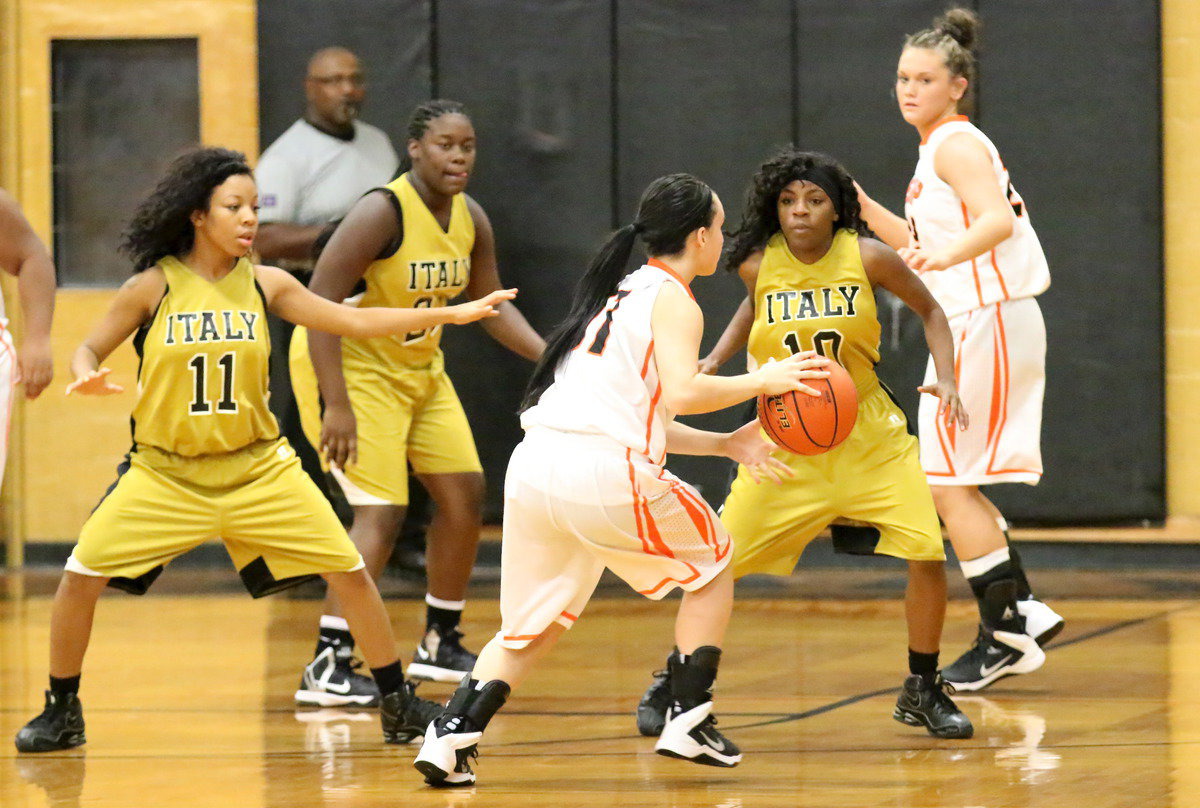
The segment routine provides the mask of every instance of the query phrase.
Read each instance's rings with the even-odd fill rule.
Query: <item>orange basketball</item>
[[[850,433],[856,421],[858,405],[856,389],[850,374],[839,364],[831,362],[827,368],[831,375],[827,378],[804,380],[804,384],[817,390],[822,394],[815,397],[804,393],[792,392],[758,398],[758,419],[771,440],[781,447],[802,455],[818,455],[842,443]]]

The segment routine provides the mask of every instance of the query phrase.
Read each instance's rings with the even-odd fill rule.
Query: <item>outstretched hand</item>
[[[946,426],[951,427],[957,424],[960,430],[967,430],[969,422],[967,413],[959,395],[956,384],[952,379],[918,387],[918,392],[937,396],[940,400],[937,416],[945,418]]]
[[[70,395],[77,393],[84,395],[95,395],[100,396],[118,394],[124,392],[124,387],[110,382],[107,378],[112,369],[105,367],[101,367],[77,378],[66,387],[65,394]]]
[[[456,324],[465,324],[489,317],[494,317],[499,314],[498,307],[506,301],[511,300],[516,296],[518,290],[514,288],[495,291],[479,299],[460,304],[450,307],[452,311],[452,322]]]
[[[785,477],[795,477],[794,471],[771,453],[779,447],[761,437],[759,422],[755,420],[730,433],[726,441],[726,455],[745,468],[755,482],[760,484],[769,480],[780,485]]]

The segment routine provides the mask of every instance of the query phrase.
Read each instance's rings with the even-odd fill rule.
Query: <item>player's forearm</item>
[[[327,407],[349,406],[349,399],[344,377],[342,361],[341,342],[340,336],[317,331],[309,331],[308,336],[309,352],[316,376],[321,397]]]
[[[896,250],[909,246],[910,235],[907,223],[905,219],[893,213],[875,200],[871,199],[862,204],[862,216],[874,233],[886,244]]]
[[[728,361],[739,351],[745,348],[753,322],[753,306],[748,296],[743,301],[726,327],[718,341],[707,357],[721,367]]]
[[[498,307],[498,316],[482,321],[483,328],[496,341],[517,355],[534,362],[538,360],[545,349],[545,341],[529,324],[517,307],[508,301]]]
[[[961,237],[946,248],[939,257],[946,266],[952,266],[978,257],[990,251],[1013,234],[1014,218],[1010,208],[987,210],[972,223]]]
[[[98,369],[100,365],[100,359],[89,345],[83,344],[78,347],[73,354],[70,367],[73,378],[78,379]]]
[[[727,377],[713,376],[697,373],[680,383],[676,389],[670,392],[664,387],[664,397],[669,411],[675,415],[699,414],[724,409],[752,398],[763,392],[763,380],[759,370],[750,373]]]
[[[23,338],[28,341],[49,341],[54,307],[56,286],[55,269],[48,255],[42,251],[28,257],[23,263],[18,274],[18,291],[22,315],[23,331]]]
[[[953,337],[946,316],[940,306],[936,306],[922,317],[927,342],[939,381],[955,381]]]
[[[265,263],[272,263],[280,259],[299,261],[311,259],[314,245],[324,229],[324,225],[299,225],[277,222],[261,224],[255,240],[255,248]]]
[[[666,448],[668,453],[682,455],[707,456],[726,456],[726,445],[729,435],[697,429],[684,424],[673,421],[668,424],[666,432]]]

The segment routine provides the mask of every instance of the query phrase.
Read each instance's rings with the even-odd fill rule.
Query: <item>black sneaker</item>
[[[294,696],[296,703],[301,705],[323,707],[341,707],[350,706],[373,707],[380,703],[379,688],[372,678],[357,672],[363,663],[348,657],[339,657],[334,646],[326,646],[304,669],[300,685]]]
[[[1036,639],[1024,633],[989,629],[981,624],[975,641],[971,648],[949,666],[943,669],[942,676],[956,691],[967,692],[981,690],[997,680],[1006,676],[1028,673],[1040,668],[1045,660],[1045,653],[1038,644]]]
[[[17,751],[31,753],[57,751],[74,748],[86,744],[85,729],[81,703],[77,695],[72,693],[57,695],[50,691],[45,691],[45,707],[42,713],[24,726],[16,735],[15,742]]]
[[[952,739],[966,739],[973,737],[973,726],[969,719],[957,706],[947,693],[955,689],[940,677],[933,683],[919,675],[913,674],[906,677],[893,714],[895,720],[914,726],[924,726],[933,737]]]
[[[414,679],[453,683],[457,683],[472,672],[478,656],[470,652],[461,645],[462,632],[454,628],[443,636],[436,628],[431,628],[415,651],[413,659],[406,671],[407,676]]]
[[[642,736],[655,737],[661,735],[666,722],[667,713],[672,703],[669,672],[666,668],[653,672],[653,682],[643,695],[637,707],[636,717],[638,731]]]
[[[422,736],[428,727],[442,712],[443,706],[415,695],[415,686],[407,680],[399,690],[383,698],[381,704],[381,721],[385,743],[392,744],[405,744]]]
[[[731,767],[736,766],[742,758],[739,748],[716,729],[716,719],[711,714],[713,702],[708,701],[686,711],[677,702],[673,702],[667,712],[665,725],[654,749],[658,754],[710,766]]]

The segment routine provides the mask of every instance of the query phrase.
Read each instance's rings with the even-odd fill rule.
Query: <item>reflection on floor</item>
[[[318,604],[314,601],[218,596],[152,595],[141,600],[113,593],[102,601],[83,686],[90,743],[79,752],[19,757],[8,740],[40,707],[50,602],[44,597],[0,600],[0,803],[4,806],[239,806],[402,806],[406,808],[597,806],[781,806],[989,806],[1200,806],[1200,607],[1181,600],[1060,600],[1054,604],[1069,622],[1041,672],[1002,681],[980,695],[957,697],[978,728],[969,742],[937,741],[890,718],[905,659],[902,606],[897,600],[809,600],[796,597],[744,597],[734,617],[717,696],[721,727],[742,745],[747,759],[734,770],[709,769],[659,757],[633,729],[632,708],[670,644],[673,604],[606,596],[595,600],[563,643],[493,722],[480,754],[478,787],[462,793],[428,790],[409,765],[414,749],[383,746],[373,711],[295,710],[290,697],[312,644]],[[943,656],[953,657],[975,636],[970,604],[955,601],[950,610]],[[476,647],[496,629],[496,602],[478,599],[468,606],[468,642]],[[410,600],[389,603],[401,642],[415,642],[421,605]],[[425,695],[449,696],[449,685],[422,685]]]

